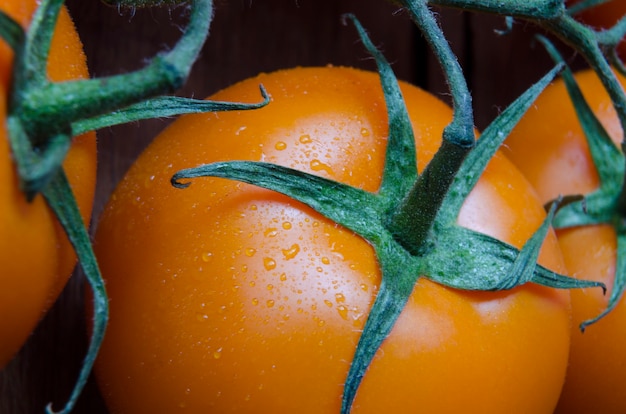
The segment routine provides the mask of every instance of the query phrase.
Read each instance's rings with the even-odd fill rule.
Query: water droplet
[[[201,313],[197,313],[196,316],[196,320],[200,322],[206,322],[209,318],[207,314]]]
[[[286,143],[282,141],[278,141],[275,145],[275,149],[279,151],[285,150],[287,148],[287,144]]]
[[[360,286],[361,290],[365,291],[366,293],[368,290],[368,286],[365,284],[361,284]]]
[[[257,298],[253,298],[252,300],[252,304],[256,306],[257,304],[258,306],[258,302],[259,302]]]
[[[292,223],[290,222],[283,222],[282,227],[284,228],[282,229],[288,230],[292,228]]]
[[[300,246],[297,244],[293,244],[290,248],[286,249],[282,249],[282,252],[286,260],[288,260],[292,259],[296,257],[300,250]]]
[[[313,171],[326,171],[327,173],[331,173],[333,172],[331,167],[317,159],[315,159],[310,161],[310,166]]]
[[[329,258],[324,256],[324,257],[321,258],[322,263],[326,265],[330,264],[330,260]]]
[[[257,205],[253,205],[255,204],[251,205],[250,208],[249,206],[250,210],[255,211],[258,209]]]
[[[331,301],[329,300],[324,300],[324,302],[328,307],[332,307],[333,305]]]
[[[265,230],[264,235],[266,237],[275,237],[278,233],[277,229],[275,228],[269,228]]]
[[[251,257],[256,253],[256,249],[252,248],[247,248],[245,251],[246,256]]]
[[[276,266],[276,262],[274,259],[267,257],[263,259],[263,263],[266,270],[273,270]]]
[[[339,293],[335,294],[335,299],[337,303],[341,303],[345,302],[345,297],[342,293]]]
[[[216,350],[213,354],[213,357],[216,359],[220,359],[222,355],[222,349],[220,346],[220,348]]]
[[[144,184],[145,187],[147,188],[151,185],[155,178],[155,176],[154,175],[150,175],[152,176],[146,178]]]
[[[267,288],[268,292],[269,291],[273,290],[274,286],[275,285],[269,284],[268,284],[266,288]]]
[[[311,143],[312,141],[311,136],[307,134],[304,134],[299,137],[299,139],[300,143],[305,144]]]
[[[337,310],[342,319],[347,320],[348,318],[348,309],[346,306],[342,305],[341,305],[337,307]]]
[[[320,320],[317,321],[317,325],[320,327],[324,326],[325,325],[325,321],[320,319]]]
[[[213,256],[212,252],[204,252],[202,255],[202,260],[205,262],[210,262]]]
[[[286,273],[282,273],[280,276],[280,281],[284,281],[283,282],[287,280],[287,276]]]
[[[271,300],[267,300],[266,304],[268,308],[270,308],[274,307],[275,303],[275,301],[270,299]]]
[[[360,132],[363,137],[366,137],[370,135],[370,131],[367,128],[363,127]]]

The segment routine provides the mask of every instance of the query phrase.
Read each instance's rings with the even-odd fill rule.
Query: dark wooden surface
[[[230,84],[262,71],[270,71],[286,67],[333,64],[373,69],[373,64],[358,41],[354,27],[341,25],[341,14],[353,12],[368,30],[372,38],[392,63],[398,77],[427,89],[447,100],[447,91],[436,61],[406,14],[382,0],[218,0],[210,36],[186,86],[179,92],[184,96],[204,97]],[[550,63],[543,51],[532,43],[533,26],[517,23],[512,33],[500,37],[493,30],[505,28],[501,17],[465,13],[455,10],[438,10],[441,24],[464,68],[474,99],[477,127],[484,127],[498,112],[550,67]],[[86,346],[82,301],[82,279],[77,272],[55,306],[48,314],[23,350],[0,375],[0,414],[43,413],[46,404],[53,401],[57,409],[66,399],[77,374]],[[184,24],[184,9],[121,11],[104,5],[98,0],[68,0],[67,4],[83,40],[92,76],[103,76],[142,67],[150,56],[171,45],[180,34],[180,25]],[[154,120],[99,131],[99,180],[94,214],[96,219],[110,193],[134,159],[169,120]],[[88,385],[75,412],[93,414],[108,413],[92,380]]]

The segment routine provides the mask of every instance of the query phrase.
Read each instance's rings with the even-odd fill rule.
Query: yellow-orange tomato
[[[167,129],[141,155],[112,196],[97,229],[95,248],[111,299],[110,325],[96,364],[96,376],[111,413],[168,413],[176,411],[230,413],[338,413],[346,374],[361,331],[381,280],[373,249],[359,237],[295,201],[270,191],[224,179],[198,179],[186,190],[174,189],[168,181],[178,169],[224,160],[263,160],[314,173],[375,192],[381,179],[387,135],[385,104],[377,74],[348,68],[326,67],[279,71],[241,82],[211,97],[217,100],[250,101],[258,100],[258,84],[265,85],[273,101],[261,110],[184,116]],[[353,413],[409,412],[552,413],[564,380],[569,342],[569,293],[531,285],[504,293],[462,293],[420,278],[408,304],[368,370],[354,402]],[[463,209],[459,222],[519,246],[536,230],[545,215],[528,182],[504,157],[497,155]],[[442,130],[452,117],[448,106],[417,87],[401,84],[415,132],[420,169],[430,160],[440,143]],[[550,234],[540,261],[556,270],[564,270],[554,234]]]
[[[544,202],[565,194],[586,194],[598,188],[598,176],[585,138],[563,82],[559,80],[547,88],[506,141],[506,154],[520,168],[535,187]],[[572,291],[573,325],[571,357],[564,391],[557,413],[626,413],[626,370],[622,369],[626,361],[626,306],[623,299],[610,314],[581,333],[577,326],[582,322],[598,315],[606,308],[609,296],[590,289]],[[615,274],[616,252],[616,238],[614,230],[610,226],[598,225],[560,230],[557,233],[568,271],[573,277],[604,282],[611,291]],[[616,143],[621,140],[622,130],[613,107],[597,76],[590,69],[574,75],[590,106]],[[625,78],[619,77],[621,84],[626,86]]]
[[[76,262],[74,252],[63,231],[40,195],[32,203],[28,203],[19,189],[15,168],[11,157],[6,127],[0,128],[0,215],[0,316],[0,367],[4,366],[21,346],[45,311],[60,293]],[[48,64],[48,76],[55,81],[87,77],[87,68],[82,46],[67,11],[62,9],[53,39]],[[94,133],[75,138],[64,165],[85,222],[89,220],[95,188],[96,162],[96,143]],[[12,66],[12,51],[4,41],[0,40],[0,109],[2,119],[6,119],[7,94],[10,89],[10,81]],[[26,27],[37,4],[35,0],[2,0],[0,4],[2,10]]]

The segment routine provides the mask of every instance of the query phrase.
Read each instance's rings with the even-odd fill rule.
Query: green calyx
[[[566,8],[564,0],[495,1],[491,0],[395,0],[409,10],[417,4],[433,4],[501,15],[506,18],[508,31],[512,29],[512,18],[520,19],[532,22],[558,37],[581,54],[600,79],[612,102],[623,130],[626,131],[626,92],[615,75],[613,69],[626,76],[626,66],[617,53],[617,47],[626,35],[626,15],[617,21],[611,28],[594,29],[576,20],[574,15],[612,0],[582,0]],[[601,186],[598,190],[584,196],[572,195],[565,198],[578,198],[557,211],[554,226],[558,228],[604,224],[610,225],[615,229],[617,237],[617,259],[615,280],[607,308],[597,317],[581,323],[581,330],[605,316],[614,308],[622,297],[626,288],[626,175],[626,135],[622,139],[621,148],[617,148],[585,102],[570,72],[566,69],[564,76],[567,87],[586,135],[594,162],[600,177]],[[562,62],[555,49],[548,46],[556,60]],[[542,43],[549,45],[544,38]]]
[[[469,103],[467,89],[455,63],[445,65],[455,104],[455,117],[444,133],[444,140],[440,150],[420,176],[417,171],[414,139],[409,119],[397,81],[388,63],[370,42],[365,31],[354,17],[348,16],[354,23],[365,46],[376,60],[388,111],[389,135],[382,181],[378,193],[372,193],[315,175],[269,163],[241,161],[219,162],[179,171],[170,180],[175,187],[184,188],[191,184],[188,180],[199,177],[218,177],[238,180],[282,193],[307,205],[326,217],[358,234],[373,246],[381,271],[381,283],[356,349],[345,384],[341,413],[349,412],[361,381],[375,354],[391,330],[407,302],[418,279],[422,276],[442,285],[458,289],[488,291],[508,289],[530,282],[556,288],[604,287],[601,283],[574,279],[556,273],[537,264],[538,254],[556,208],[552,208],[545,221],[521,250],[489,236],[458,226],[457,219],[462,205],[481,175],[489,161],[511,129],[538,95],[560,70],[560,64],[522,95],[485,130],[479,141],[474,139],[472,112],[465,105]],[[424,1],[415,1],[408,5],[416,23],[424,30],[429,41],[437,44],[436,51],[448,49]]]
[[[88,235],[62,165],[74,136],[101,128],[138,120],[190,113],[253,109],[268,104],[269,98],[261,86],[262,103],[254,104],[215,102],[165,96],[182,86],[206,39],[213,14],[212,0],[192,0],[187,28],[173,49],[156,56],[144,69],[131,73],[99,79],[78,80],[55,83],[48,80],[46,69],[51,40],[63,0],[42,0],[34,14],[27,32],[5,13],[0,12],[0,35],[14,51],[14,60],[6,126],[21,189],[29,201],[41,194],[61,224],[74,248],[86,278],[93,292],[94,317],[90,345],[77,381],[71,395],[60,413],[71,412],[87,380],[103,338],[108,318],[108,300],[105,288]],[[52,407],[46,409],[51,413]]]

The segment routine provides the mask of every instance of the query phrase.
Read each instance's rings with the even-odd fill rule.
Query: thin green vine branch
[[[450,89],[450,93],[454,112],[453,121],[445,128],[443,137],[445,141],[449,141],[454,145],[466,148],[473,147],[475,138],[474,131],[474,119],[472,105],[472,97],[470,93],[461,67],[456,56],[453,52],[433,13],[429,8],[427,0],[400,0],[399,3],[403,5],[407,10],[434,52]]]
[[[616,1],[614,0],[582,0],[577,2],[568,8],[567,13],[574,16],[584,11],[602,4],[606,3],[610,1]]]
[[[53,411],[52,404],[48,404],[47,410],[48,414],[69,414],[73,409],[87,381],[103,339],[108,321],[109,309],[108,299],[103,280],[93,251],[88,233],[84,226],[76,224],[82,222],[80,212],[76,203],[69,183],[62,169],[57,171],[56,175],[43,190],[44,197],[64,229],[77,255],[84,274],[91,288],[93,295],[93,309],[94,313],[92,331],[90,343],[77,380],[68,400],[61,411]]]
[[[126,107],[122,110],[105,114],[92,118],[80,120],[72,124],[72,135],[79,135],[89,131],[97,130],[106,127],[133,122],[150,118],[154,118],[156,113],[160,117],[170,117],[185,114],[228,111],[235,110],[247,110],[258,109],[270,103],[270,97],[263,85],[259,86],[262,101],[255,103],[246,103],[200,100],[171,96],[155,98]]]

